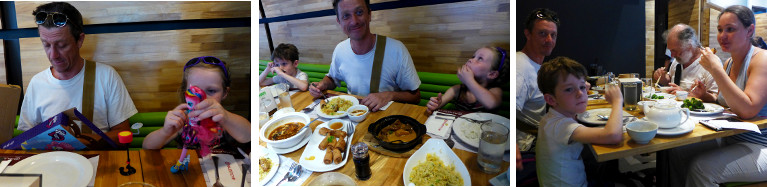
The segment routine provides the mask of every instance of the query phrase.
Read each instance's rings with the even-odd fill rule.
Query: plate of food
[[[318,105],[316,110],[318,110],[317,114],[321,117],[330,119],[339,118],[346,116],[346,111],[349,107],[360,104],[357,98],[347,95],[338,95],[340,96],[335,96],[328,98],[327,103]]]
[[[645,99],[656,100],[669,99],[673,99],[677,96],[671,94],[665,93],[647,93],[642,95]]]
[[[45,186],[57,186],[64,187],[73,186],[71,187],[87,186],[90,182],[94,175],[92,164],[82,155],[70,152],[60,151],[42,153],[26,158],[7,168],[3,173],[43,174],[42,184]]]
[[[276,173],[278,169],[280,164],[280,160],[277,154],[273,151],[269,149],[263,147],[259,145],[260,152],[259,159],[259,186],[263,186],[271,180]]]
[[[319,125],[315,129],[315,130],[310,136],[310,140],[299,159],[300,164],[307,169],[316,172],[321,172],[330,171],[344,166],[349,157],[349,144],[353,137],[353,134],[348,134],[347,126],[350,122],[347,120],[334,119]]]
[[[461,141],[466,143],[474,147],[474,148],[478,148],[480,139],[481,131],[481,124],[477,123],[473,123],[465,119],[461,118],[457,118],[453,124],[452,130],[455,134]],[[488,119],[505,126],[508,128],[510,127],[510,119],[495,114],[485,113],[471,113],[461,116],[464,117],[479,120],[486,120]],[[509,148],[507,145],[507,151]]]
[[[690,113],[694,115],[711,115],[718,114],[724,111],[723,107],[717,104],[711,103],[704,103],[700,100],[695,98],[689,98],[687,99],[686,99],[680,103],[682,108],[688,108],[690,109]]]
[[[597,109],[593,109],[585,111],[584,113],[576,114],[576,118],[578,121],[590,124],[603,125],[605,125],[607,121],[600,118],[599,115],[603,116],[607,116],[609,118],[610,115],[612,110],[611,108],[599,108]],[[623,115],[624,117],[628,116],[632,116],[632,115],[625,111],[623,111]]]
[[[418,186],[471,186],[471,179],[468,170],[460,158],[449,148],[445,142],[439,139],[430,139],[410,157],[405,164],[402,176],[405,186],[412,184]]]

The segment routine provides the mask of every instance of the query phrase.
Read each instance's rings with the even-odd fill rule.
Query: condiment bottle
[[[353,159],[355,166],[356,175],[359,180],[368,180],[371,176],[371,171],[369,163],[370,158],[368,152],[369,148],[366,144],[362,142],[357,142],[359,143],[354,144],[351,148]]]

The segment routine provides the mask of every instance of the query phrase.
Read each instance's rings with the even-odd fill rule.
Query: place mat
[[[424,143],[429,138],[425,137],[422,137],[422,142],[414,147],[414,148],[406,152],[397,152],[386,149],[383,147],[379,145],[378,140],[376,140],[374,136],[368,132],[366,132],[364,136],[359,140],[361,141],[368,145],[369,149],[381,154],[388,156],[400,158],[405,158],[409,157],[419,149]]]
[[[454,117],[450,117],[444,116],[444,118],[452,118],[450,119],[438,119],[437,117],[437,113],[433,113],[426,121],[424,125],[427,129],[427,134],[428,134],[433,137],[446,138],[449,136],[452,128],[452,124],[453,124],[456,118]],[[443,118],[442,116],[439,118]]]
[[[280,161],[280,165],[274,176],[270,179],[264,179],[266,180],[271,180],[263,186],[276,186],[285,176],[288,172],[292,163],[298,163],[291,159],[282,155],[279,155]],[[313,172],[303,167],[301,174],[297,180],[293,182],[290,182],[286,180],[279,186],[300,186],[310,177]]]
[[[97,168],[99,159],[99,154],[79,154],[81,155],[88,159],[88,160],[93,168],[93,176],[88,186],[94,186],[95,182],[95,176],[97,172]],[[22,160],[35,155],[37,154],[14,154],[0,153],[0,157],[3,157],[7,159],[11,159],[12,160],[10,164],[7,166],[11,166]]]

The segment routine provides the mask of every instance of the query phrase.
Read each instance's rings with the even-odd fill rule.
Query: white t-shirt
[[[516,75],[516,101],[517,119],[521,120],[529,124],[538,126],[542,116],[545,114],[545,110],[546,104],[543,95],[538,87],[537,80],[537,74],[541,66],[535,62],[522,52],[517,52],[516,67],[517,74]]]
[[[361,55],[355,55],[351,48],[350,39],[346,39],[338,44],[334,50],[328,76],[333,78],[337,86],[341,86],[340,81],[346,82],[348,93],[354,95],[367,96],[370,91],[370,80],[374,57],[376,48],[371,49],[368,53]],[[406,47],[400,41],[387,37],[385,52],[382,64],[379,88],[379,92],[394,91],[412,91],[418,89],[421,83],[411,57]]]
[[[82,111],[83,86],[84,82],[84,65],[80,72],[74,77],[68,80],[59,80],[52,76],[51,67],[33,76],[28,86],[21,108],[18,129],[25,131],[55,115],[65,110],[76,107],[78,111]],[[107,132],[109,128],[117,125],[137,113],[137,110],[120,76],[111,66],[100,63],[96,63],[95,74],[93,119],[90,120],[102,131]]]
[[[552,108],[541,120],[540,130],[538,132],[538,142],[536,148],[536,165],[539,181],[541,186],[587,186],[587,181],[584,164],[580,155],[583,148],[583,144],[575,141],[570,141],[570,138],[576,128],[583,126],[572,118],[567,117]]]
[[[284,83],[289,85],[291,89],[292,88],[298,88],[286,79],[278,75],[275,75],[272,80],[275,84]],[[308,75],[304,72],[298,69],[296,69],[296,74],[295,78],[299,79],[300,80],[307,81],[308,79]]]
[[[682,67],[682,77],[679,81],[686,81],[693,82],[697,78],[702,82],[703,82],[709,92],[714,92],[714,93],[718,92],[718,87],[714,79],[711,74],[702,67],[699,62],[701,58],[697,58],[692,64],[686,68]],[[677,64],[679,64],[677,60],[672,60],[668,73],[671,77],[670,81],[673,82],[675,76]]]

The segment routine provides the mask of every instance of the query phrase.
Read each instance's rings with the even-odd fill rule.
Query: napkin
[[[507,171],[489,180],[489,183],[495,186],[509,186],[510,184],[510,175],[509,175],[511,167]]]
[[[280,155],[279,157],[281,162],[279,167],[276,173],[269,182],[266,183],[265,186],[276,186],[283,178],[287,174],[292,163],[298,163],[293,160],[287,157]],[[301,174],[297,180],[293,182],[288,182],[287,180],[280,185],[282,186],[299,186],[303,184],[309,177],[313,172],[303,167]],[[265,179],[268,180],[270,179]]]
[[[751,131],[761,134],[761,132],[757,125],[752,123],[747,122],[743,122],[733,118],[727,118],[727,119],[705,120],[701,120],[700,123],[708,127],[717,131],[719,131],[727,129],[739,129]]]
[[[383,111],[387,109],[393,102],[394,101],[389,101],[389,103],[384,106],[378,109],[381,111]]]
[[[437,118],[436,112],[435,112],[428,118],[424,124],[426,126],[427,130],[427,134],[428,134],[433,137],[436,137],[440,139],[445,139],[449,137],[452,127],[453,122],[455,121],[455,117],[440,116],[440,118]],[[447,119],[442,119],[444,118],[449,118]]]
[[[219,177],[219,181],[225,186],[240,186],[242,181],[242,170],[240,166],[240,163],[236,161],[232,155],[226,154],[213,154],[211,155],[219,157],[218,163]],[[202,159],[201,164],[201,168],[204,172],[205,177],[207,186],[212,186],[215,182],[215,170],[213,170],[214,166],[212,156],[207,156]]]

